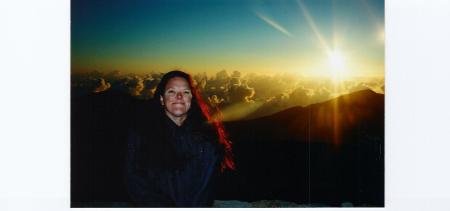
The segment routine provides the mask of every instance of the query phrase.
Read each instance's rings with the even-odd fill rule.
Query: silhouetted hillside
[[[225,124],[233,141],[238,171],[223,178],[220,196],[227,199],[232,199],[239,193],[238,199],[249,201],[264,199],[280,199],[293,201],[299,203],[320,203],[338,206],[343,202],[347,201],[359,206],[384,206],[384,95],[377,94],[369,90],[364,90],[340,97],[326,102],[303,107],[295,107],[266,117],[244,121],[229,122]]]
[[[335,99],[305,107],[294,107],[274,114],[269,116],[250,120],[231,122],[227,122],[227,128],[234,137],[242,141],[255,139],[260,140],[273,140],[306,141],[334,143],[338,144],[344,141],[349,141],[353,139],[343,139],[343,136],[349,132],[355,131],[355,126],[358,131],[374,135],[379,135],[383,136],[384,126],[384,95],[376,93],[370,90],[363,90],[350,94],[341,96]]]

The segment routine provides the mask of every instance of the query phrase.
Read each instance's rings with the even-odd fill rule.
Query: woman
[[[234,169],[232,158],[230,142],[226,139],[223,127],[219,122],[211,119],[210,112],[194,85],[190,75],[181,71],[172,71],[164,75],[156,90],[150,105],[146,106],[147,110],[130,130],[128,141],[127,168],[127,185],[130,197],[137,206],[152,207],[202,207],[211,206],[213,202],[213,182],[217,169]]]

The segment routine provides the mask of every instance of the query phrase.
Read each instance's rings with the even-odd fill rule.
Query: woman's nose
[[[179,98],[183,98],[183,94],[181,92],[177,92],[176,97]]]

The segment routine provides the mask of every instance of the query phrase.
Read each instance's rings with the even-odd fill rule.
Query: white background
[[[0,210],[66,210],[70,209],[70,65],[70,1],[66,0],[0,0],[0,174]],[[386,0],[386,140],[386,210],[450,210],[450,85],[450,0]]]

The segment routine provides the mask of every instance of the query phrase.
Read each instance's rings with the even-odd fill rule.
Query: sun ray
[[[255,12],[256,15],[265,22],[269,25],[273,27],[273,28],[289,37],[293,37],[293,35],[287,30],[282,26],[280,24],[264,15],[261,14],[257,12]]]
[[[310,14],[306,6],[302,0],[298,0],[299,6],[308,24],[314,33],[328,57],[328,63],[330,67],[331,74],[330,74],[334,82],[334,92],[338,91],[342,85],[342,81],[345,75],[345,58],[341,51],[335,46],[332,49],[324,38],[318,28],[313,18]],[[340,110],[338,101],[333,102],[333,142],[335,146],[338,146],[341,142],[340,138],[341,134],[339,122],[339,118]],[[334,41],[337,39],[333,33],[333,35]]]
[[[298,2],[300,9],[301,9],[304,16],[305,17],[308,24],[311,28],[314,33],[318,39],[321,45],[325,50],[326,52],[330,51],[330,48],[326,41],[323,37],[321,33],[316,25],[314,20],[310,14],[306,6],[303,1],[304,0],[298,0]]]

